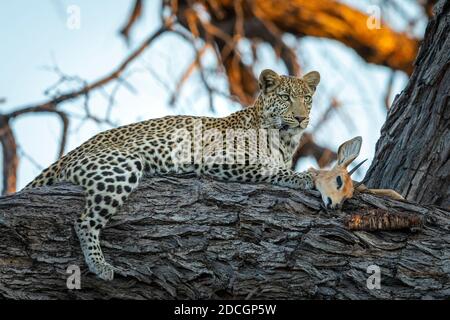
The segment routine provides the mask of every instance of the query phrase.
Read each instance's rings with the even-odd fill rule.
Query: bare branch
[[[120,31],[120,33],[124,38],[128,45],[130,39],[129,35],[132,28],[141,16],[142,16],[143,2],[142,0],[135,0],[135,2],[132,10],[130,15],[129,16],[125,25]]]
[[[55,111],[55,112],[59,117],[61,121],[62,128],[60,144],[58,154],[58,158],[60,158],[64,155],[65,149],[67,142],[68,131],[69,125],[69,119],[67,115],[64,112],[60,111]]]
[[[325,167],[333,161],[337,159],[336,153],[331,150],[327,148],[322,147],[316,144],[313,137],[310,133],[303,133],[300,144],[293,156],[292,169],[294,169],[298,161],[302,157],[313,156],[316,160],[318,164],[321,168]]]
[[[41,170],[46,169],[41,165],[31,156],[27,153],[25,151],[19,144],[17,147],[18,153],[20,156],[20,158],[24,158],[28,160],[38,171],[43,171]]]
[[[181,89],[184,84],[189,78],[194,71],[195,69],[199,67],[198,62],[206,51],[207,47],[207,44],[200,49],[195,53],[199,56],[194,59],[194,60],[188,67],[176,85],[175,89],[171,96],[169,100],[169,104],[170,106],[174,106],[180,94]]]
[[[14,118],[27,113],[34,112],[53,111],[60,103],[75,99],[103,86],[114,80],[118,79],[120,76],[133,61],[144,52],[153,41],[169,29],[165,26],[163,26],[141,43],[139,47],[126,57],[120,65],[110,73],[91,84],[85,86],[79,90],[74,91],[62,94],[51,100],[34,105],[20,107],[5,116],[8,118]]]

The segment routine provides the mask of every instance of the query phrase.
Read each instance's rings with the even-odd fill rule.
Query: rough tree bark
[[[381,137],[377,143],[374,161],[366,176],[365,181],[368,186],[375,188],[393,188],[407,198],[418,202],[450,207],[450,101],[449,97],[450,83],[450,1],[439,1],[435,8],[435,15],[427,27],[425,37],[415,63],[415,69],[406,88],[395,100],[388,114],[387,120],[381,131]]]
[[[86,272],[78,242],[72,227],[73,221],[83,208],[84,200],[80,188],[66,184],[20,192],[0,199],[0,298],[42,299],[173,298],[181,299],[210,298],[299,299],[303,298],[326,299],[380,299],[415,298],[441,299],[450,297],[450,212],[439,208],[379,198],[368,194],[358,195],[344,206],[343,212],[324,212],[320,206],[320,199],[315,191],[305,193],[276,186],[229,183],[191,177],[154,177],[143,182],[117,217],[111,222],[102,235],[102,244],[107,260],[122,270],[112,282],[105,282]],[[350,231],[344,227],[343,221],[351,212],[364,213],[372,208],[383,208],[393,212],[420,215],[425,223],[420,231],[382,231],[376,232]],[[69,265],[79,265],[82,269],[81,290],[68,290],[66,286],[66,270]],[[381,289],[368,290],[367,285],[367,268],[370,264],[381,267]]]

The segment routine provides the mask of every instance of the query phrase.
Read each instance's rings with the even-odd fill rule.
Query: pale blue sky
[[[130,51],[118,34],[118,30],[123,24],[133,2],[129,0],[74,0],[70,1],[46,0],[0,1],[0,38],[2,42],[0,53],[0,97],[7,98],[7,104],[0,104],[0,114],[21,106],[47,100],[43,93],[59,78],[45,68],[56,64],[64,73],[92,81],[111,71]],[[343,121],[343,115],[334,114],[316,134],[317,142],[336,150],[340,143],[356,135],[363,136],[363,146],[360,158],[372,158],[379,131],[385,119],[386,113],[382,106],[389,72],[387,68],[367,64],[350,49],[336,42],[323,39],[304,38],[300,41],[287,37],[287,41],[297,45],[303,71],[317,70],[321,73],[322,81],[317,92],[312,113],[311,130],[329,104],[329,96],[335,96],[343,103],[345,112],[352,120],[351,126]],[[183,90],[176,109],[168,108],[169,93],[166,86],[173,88],[181,75],[192,59],[193,53],[190,47],[176,36],[161,36],[129,70],[134,72],[128,79],[135,89],[134,93],[124,89],[119,92],[112,116],[116,124],[125,124],[139,120],[177,113],[203,115],[210,115],[207,96],[200,83],[198,74],[194,74]],[[48,166],[55,160],[60,130],[58,119],[51,115],[40,115],[32,114],[15,121],[13,128],[22,149],[42,167]],[[158,10],[160,1],[148,1],[144,16],[134,30],[132,47],[158,27],[159,21]],[[88,122],[80,128],[78,120],[73,120],[70,129],[71,133],[66,151],[71,150],[97,132],[109,128]],[[262,46],[259,51],[263,59],[255,68],[256,73],[265,68],[272,68],[281,73],[286,72],[282,64],[277,62],[271,49],[267,46]],[[25,157],[21,157],[18,184],[19,190],[41,171]],[[71,30],[66,27],[67,14],[66,10],[68,5],[77,5],[81,10],[81,29]],[[90,104],[92,111],[99,116],[103,116],[108,102],[98,91],[91,97]],[[222,97],[216,97],[215,102],[217,109],[215,116],[223,116],[240,108]],[[63,109],[79,115],[83,104],[82,98],[63,105]],[[408,79],[402,72],[397,72],[393,93],[399,93]],[[213,84],[223,91],[228,91],[223,77],[214,78]],[[307,159],[299,164],[299,170],[315,164],[315,160]],[[205,64],[214,64],[214,58],[210,54],[206,59]],[[360,172],[361,178],[369,165],[368,161]],[[423,25],[419,25],[417,33],[423,32]],[[111,92],[112,86],[106,86],[106,90]],[[75,82],[68,89],[76,87]]]

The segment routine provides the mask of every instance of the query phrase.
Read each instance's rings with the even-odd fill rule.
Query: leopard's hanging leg
[[[81,159],[82,167],[77,170],[67,170],[72,173],[67,179],[83,186],[86,194],[86,201],[85,210],[79,219],[75,222],[75,230],[80,242],[85,259],[90,271],[94,273],[102,279],[107,280],[112,280],[114,276],[114,269],[110,264],[106,262],[100,246],[100,233],[112,216],[116,214],[118,210],[127,199],[130,194],[137,186],[142,176],[143,168],[142,162],[137,156],[130,156],[126,154],[116,153],[113,160],[103,162],[98,160],[103,156],[99,154],[92,158],[84,158],[88,160]]]

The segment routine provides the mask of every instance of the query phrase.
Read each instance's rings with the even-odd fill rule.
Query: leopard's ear
[[[261,90],[265,93],[267,93],[273,91],[280,83],[280,77],[275,71],[268,69],[264,69],[261,73],[259,77],[259,85]]]
[[[303,76],[303,79],[313,91],[315,91],[318,84],[319,84],[320,80],[320,73],[316,71],[311,71]]]

